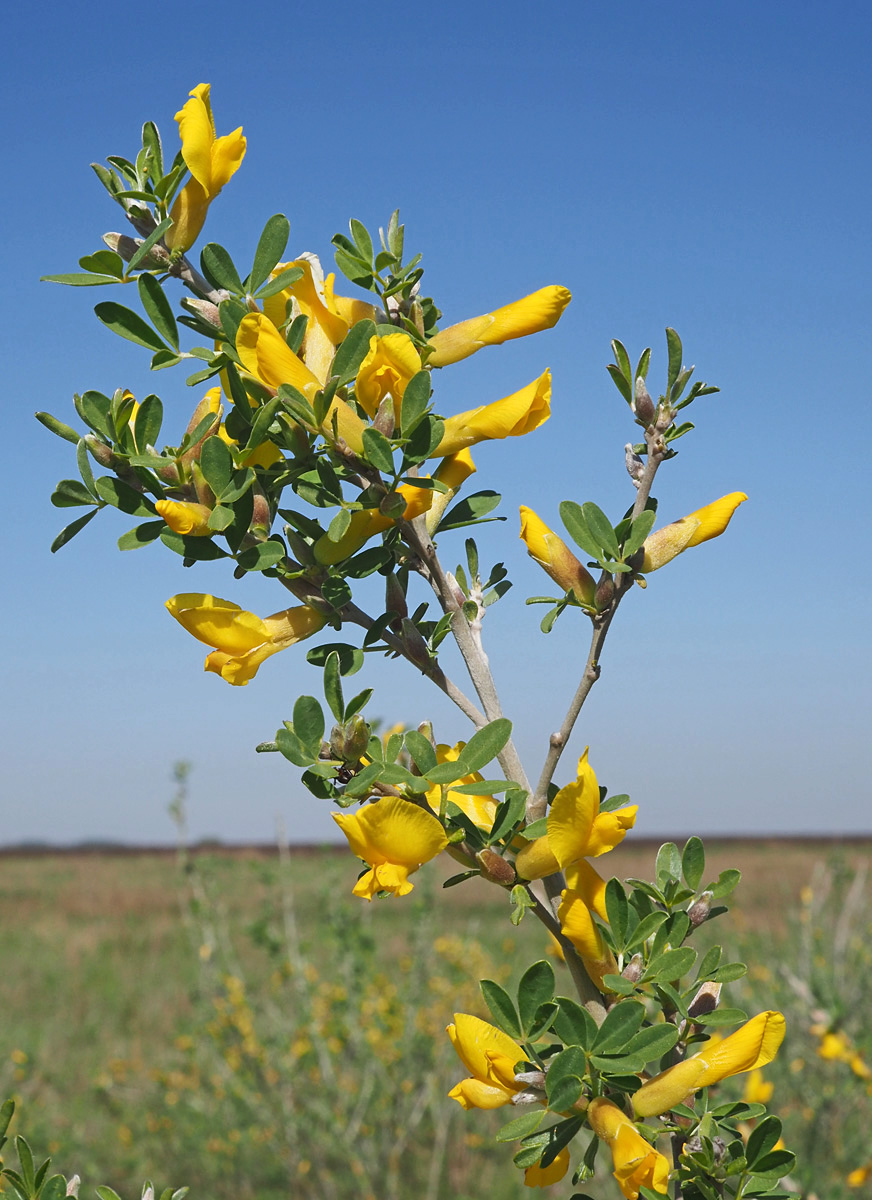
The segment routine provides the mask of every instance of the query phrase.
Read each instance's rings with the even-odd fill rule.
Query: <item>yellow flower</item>
[[[450,790],[447,797],[448,801],[457,805],[476,826],[488,832],[492,829],[498,803],[492,795],[469,795]],[[457,761],[467,743],[458,741],[453,747],[443,744],[436,745],[437,763]],[[425,794],[431,808],[438,813],[441,799],[441,789],[439,785],[433,785]],[[456,781],[455,784],[467,784],[479,782],[483,778],[479,772],[475,772]]]
[[[209,95],[210,84],[199,84],[189,94],[190,98],[176,115],[182,144],[182,155],[192,177],[174,201],[170,214],[173,224],[163,239],[169,249],[184,252],[194,243],[202,228],[209,205],[240,166],[246,150],[246,140],[240,127],[228,135],[216,137]]]
[[[581,895],[566,888],[562,893],[558,916],[561,926],[561,932],[572,944],[581,958],[585,968],[592,981],[600,991],[604,990],[603,978],[606,974],[619,974],[618,964],[611,950],[606,944],[602,935]]]
[[[564,1148],[557,1155],[548,1167],[542,1168],[539,1164],[535,1164],[525,1169],[524,1184],[529,1187],[547,1187],[560,1181],[567,1173],[570,1163],[570,1157],[568,1149]]]
[[[520,539],[524,542],[529,554],[564,591],[572,589],[579,600],[589,605],[593,603],[596,586],[594,579],[559,536],[552,531],[530,508],[522,505],[520,509],[521,521]]]
[[[747,1104],[766,1104],[770,1099],[774,1090],[774,1086],[771,1081],[767,1081],[764,1077],[762,1069],[756,1068],[749,1072],[745,1085],[743,1099]]]
[[[638,1117],[645,1118],[666,1112],[699,1088],[709,1086],[733,1075],[755,1070],[766,1065],[774,1059],[784,1037],[785,1019],[779,1011],[765,1011],[756,1016],[727,1038],[709,1043],[698,1055],[679,1063],[656,1076],[642,1086],[633,1096],[633,1106]]]
[[[496,402],[445,419],[443,438],[433,453],[433,457],[444,457],[485,440],[498,440],[527,434],[542,425],[550,417],[551,377],[547,370],[538,378],[517,392]]]
[[[466,479],[477,470],[468,449],[464,449],[446,457],[434,473],[433,478],[444,484],[449,490],[445,492],[434,492],[432,502],[427,512],[426,526],[430,536],[434,534],[448,506]]]
[[[165,603],[169,612],[197,639],[215,649],[205,660],[205,670],[217,673],[230,684],[240,686],[247,684],[266,658],[319,631],[327,619],[307,606],[296,607],[262,618],[231,602],[206,594],[187,593],[173,596]]]
[[[304,315],[308,318],[305,334],[301,348],[301,355],[307,366],[324,385],[328,381],[330,368],[336,349],[349,331],[349,323],[329,308],[325,297],[323,272],[317,255],[306,253],[295,260],[277,264],[272,274],[277,275],[290,268],[297,267],[304,271],[301,278],[275,295],[264,300],[263,307],[265,314],[278,329],[285,323],[288,301],[294,301],[294,313]]]
[[[749,498],[744,492],[733,492],[675,522],[654,531],[646,540],[643,547],[644,557],[641,572],[648,573],[666,564],[686,549],[700,544],[723,533],[738,506]]]
[[[626,1200],[636,1200],[642,1186],[664,1194],[668,1192],[669,1162],[645,1140],[623,1111],[610,1101],[603,1098],[594,1098],[587,1109],[588,1120],[596,1136],[607,1144],[611,1152],[614,1166],[614,1175]]]
[[[867,1164],[850,1172],[846,1178],[847,1185],[852,1188],[858,1188],[864,1185],[872,1176],[872,1162]]]
[[[340,296],[334,294],[335,274],[331,273],[324,278],[323,289],[325,303],[329,311],[343,320],[349,328],[361,320],[367,319],[376,320],[383,311],[367,301]]]
[[[354,554],[371,538],[384,531],[394,524],[394,519],[383,514],[376,508],[351,511],[349,527],[338,541],[331,541],[325,532],[314,544],[313,551],[316,561],[323,565],[332,565]],[[407,502],[401,519],[411,520],[427,511],[436,493],[430,489],[404,484],[395,489]]]
[[[237,330],[236,349],[245,370],[275,392],[283,383],[294,387],[310,400],[321,387],[321,381],[298,356],[294,354],[272,322],[263,313],[249,313],[242,320]],[[334,417],[338,434],[356,454],[362,451],[362,434],[366,424],[343,399],[335,398],[321,427],[326,436],[333,437]]]
[[[597,778],[588,761],[586,749],[579,760],[577,779],[560,789],[554,798],[548,813],[546,835],[527,844],[517,856],[516,869],[523,879],[538,879],[572,865],[586,857],[596,857],[611,850],[622,841],[628,829],[634,826],[637,806],[631,806],[607,813],[599,813],[600,796]]]
[[[605,902],[606,882],[585,858],[566,867],[564,872],[568,890],[581,898],[587,908],[601,917],[604,921],[608,920]]]
[[[171,530],[182,535],[201,537],[209,537],[214,532],[208,524],[212,509],[203,504],[184,501],[160,500],[155,503],[155,510]]]
[[[850,1043],[844,1034],[840,1032],[826,1032],[821,1037],[817,1051],[818,1056],[824,1059],[846,1061],[850,1061],[853,1053]]]
[[[395,422],[399,425],[401,402],[408,382],[421,368],[421,359],[411,338],[406,333],[396,332],[380,337],[375,335],[371,338],[369,351],[360,366],[355,385],[355,396],[370,417],[374,417],[383,399],[390,394],[394,406]]]
[[[564,286],[552,285],[488,314],[472,318],[443,330],[431,339],[432,352],[429,361],[432,366],[441,367],[464,359],[484,346],[493,345],[548,329],[556,324],[571,299],[571,294]]]
[[[355,854],[372,868],[359,879],[352,893],[368,900],[383,890],[401,896],[407,894],[414,888],[407,878],[424,863],[438,855],[448,844],[442,825],[436,818],[411,802],[398,797],[388,797],[362,807],[357,813],[332,814]]]
[[[526,1085],[515,1081],[515,1066],[527,1058],[522,1047],[504,1032],[477,1017],[459,1012],[454,1015],[454,1022],[446,1028],[453,1047],[471,1076],[460,1081],[448,1094],[465,1108],[493,1109],[511,1103],[515,1095],[524,1090]]]

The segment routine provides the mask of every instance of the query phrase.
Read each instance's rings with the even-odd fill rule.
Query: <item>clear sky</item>
[[[39,275],[69,270],[123,219],[87,168],[111,153],[134,155],[142,121],[155,119],[169,148],[178,146],[173,116],[197,82],[209,81],[219,133],[244,125],[249,154],[211,211],[202,239],[223,242],[245,263],[267,216],[281,210],[292,220],[291,251],[314,250],[330,265],[330,239],[353,215],[375,229],[399,205],[410,245],[423,251],[427,286],[450,324],[555,282],[569,286],[575,298],[556,330],[481,353],[438,377],[437,408],[453,413],[516,390],[550,365],[555,379],[551,421],[531,437],[480,448],[476,484],[503,490],[506,521],[480,530],[482,558],[507,561],[516,587],[486,619],[489,652],[529,770],[537,773],[550,730],[558,725],[587,648],[586,622],[570,612],[545,639],[523,597],[549,589],[517,541],[517,504],[526,503],[555,525],[561,499],[595,500],[616,520],[632,500],[622,449],[636,431],[604,368],[615,336],[635,354],[654,346],[651,382],[663,386],[665,325],[681,332],[687,361],[723,391],[692,406],[697,429],[657,479],[661,517],[672,520],[733,489],[750,494],[726,536],[679,558],[625,601],[561,779],[586,743],[601,781],[639,802],[641,834],[872,832],[867,762],[870,658],[867,434],[870,322],[869,6],[865,4],[620,3],[447,0],[437,6],[286,3],[122,6],[99,0],[86,6],[21,5],[9,19],[5,52],[5,368],[4,789],[0,839],[168,841],[171,763],[192,760],[192,835],[268,841],[279,815],[299,841],[334,836],[328,806],[307,796],[291,764],[252,752],[320,679],[299,647],[269,661],[246,689],[202,673],[202,648],[168,617],[162,602],[176,591],[210,591],[265,614],[282,606],[269,579],[234,581],[219,562],[188,570],[160,545],[121,555],[114,542],[134,521],[108,509],[55,557],[47,547],[76,510],[54,510],[47,499],[57,479],[74,475],[73,448],[42,430],[31,414],[42,408],[72,422],[72,391],[121,387],[163,395],[169,429],[182,430],[195,400],[181,370],[149,376],[146,355],[98,325],[92,304],[130,296],[37,283]],[[465,734],[463,719],[407,667],[375,661],[369,674],[377,689],[371,711],[391,721],[432,717],[445,741]],[[462,554],[462,532],[440,546],[451,566]]]

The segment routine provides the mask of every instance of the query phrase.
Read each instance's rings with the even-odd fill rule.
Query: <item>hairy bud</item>
[[[393,520],[401,519],[406,511],[407,503],[406,499],[398,493],[392,492],[384,496],[381,500],[378,507],[381,514]]]
[[[81,1181],[79,1176],[76,1174],[66,1181],[66,1186],[65,1195],[68,1197],[78,1198],[80,1185]]]
[[[629,475],[637,488],[644,473],[645,465],[643,460],[634,450],[632,443],[627,443],[624,448],[625,452],[625,465]]]
[[[341,756],[345,762],[357,762],[365,751],[369,741],[370,733],[369,726],[361,714],[357,714],[345,725]]]
[[[84,440],[93,458],[102,466],[112,469],[114,469],[118,462],[117,457],[110,447],[95,435],[90,433],[83,436]]]
[[[423,671],[428,671],[431,661],[429,652],[426,642],[418,629],[410,619],[404,618],[401,624],[400,636],[408,658]]]
[[[476,856],[476,861],[481,870],[482,877],[493,883],[506,887],[513,886],[516,878],[514,869],[510,863],[493,849],[488,847],[480,851]]]
[[[636,380],[632,409],[640,423],[646,426],[650,425],[656,415],[656,407],[647,389],[644,378],[640,378]]]
[[[707,891],[702,893],[698,900],[688,909],[688,916],[693,927],[696,928],[705,922],[709,915],[711,910],[712,893]]]
[[[252,517],[249,528],[253,531],[263,532],[268,535],[271,526],[272,516],[268,499],[260,486],[256,485],[252,488],[253,508]]]
[[[625,966],[621,973],[622,977],[633,983],[639,982],[644,971],[644,964],[642,954],[636,953]]]
[[[598,611],[601,612],[608,608],[614,599],[615,591],[614,581],[610,575],[606,574],[597,585],[594,598],[595,605]]]
[[[688,1007],[688,1015],[692,1020],[707,1015],[717,1008],[719,1001],[722,984],[708,981],[702,984]]]
[[[103,235],[102,239],[109,249],[120,255],[127,263],[131,260],[142,244],[143,239],[135,239],[123,234],[110,232]],[[138,265],[146,270],[157,269],[164,269],[170,265],[170,256],[166,249],[160,244],[154,244]]]
[[[395,417],[393,397],[389,394],[383,398],[372,421],[372,427],[389,439],[393,434],[395,426]]]
[[[217,330],[222,329],[218,307],[210,301],[192,297],[183,297],[180,302],[182,307],[191,314],[197,316],[208,325]]]

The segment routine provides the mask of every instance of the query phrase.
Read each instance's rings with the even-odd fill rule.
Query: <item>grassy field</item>
[[[190,1184],[195,1196],[276,1198],[286,1196],[371,1200],[509,1198],[525,1193],[505,1146],[492,1146],[489,1114],[465,1113],[444,1098],[460,1069],[442,1032],[455,1010],[482,1011],[475,981],[484,974],[505,982],[548,949],[532,919],[512,929],[503,892],[476,880],[433,899],[441,881],[435,865],[421,872],[410,899],[365,906],[348,895],[357,871],[347,852],[295,853],[282,862],[275,851],[211,850],[192,855],[186,866],[164,853],[10,853],[0,856],[0,917],[2,928],[0,1091],[18,1099],[17,1127],[67,1175],[78,1171],[89,1185],[109,1183],[128,1199],[147,1175],[160,1186]],[[862,1194],[845,1179],[872,1158],[868,1084],[860,1065],[872,1060],[870,899],[866,879],[872,845],[774,841],[710,843],[708,874],[737,865],[745,875],[729,918],[712,924],[709,938],[755,964],[748,979],[731,987],[732,999],[750,1011],[781,1006],[791,1022],[784,1050],[766,1074],[776,1086],[772,1109],[784,1115],[787,1144],[799,1153],[804,1196],[830,1200]],[[611,872],[623,877],[650,874],[657,845],[635,842],[609,856]],[[609,1180],[590,1195],[618,1195]]]

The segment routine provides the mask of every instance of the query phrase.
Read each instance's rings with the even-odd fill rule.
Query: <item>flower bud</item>
[[[190,313],[198,317],[208,325],[218,331],[222,328],[218,306],[209,301],[192,297],[183,297],[180,302],[182,307]]]
[[[636,380],[632,409],[639,422],[647,427],[653,420],[656,413],[656,407],[647,389],[644,378],[640,378]]]
[[[644,461],[635,451],[632,443],[627,443],[624,448],[625,452],[625,465],[628,473],[637,487],[644,473],[645,467]]]
[[[78,1198],[80,1185],[81,1181],[79,1175],[75,1174],[66,1182],[66,1186],[65,1195],[68,1197]]]
[[[482,877],[491,882],[506,887],[512,886],[515,882],[515,870],[509,862],[490,847],[487,847],[476,854],[476,861],[480,868]]]
[[[142,244],[143,239],[135,239],[123,234],[110,232],[103,235],[102,239],[109,249],[120,255],[126,262],[130,261]],[[156,243],[139,263],[139,267],[147,270],[164,269],[170,264],[170,256],[162,245]]]
[[[256,484],[252,489],[253,507],[252,517],[249,528],[253,531],[262,532],[267,535],[271,527],[272,517],[269,501],[260,486]]]
[[[401,624],[401,638],[406,654],[410,661],[426,673],[431,664],[430,654],[426,643],[421,633],[410,619],[404,618]]]
[[[370,728],[361,714],[356,714],[345,726],[341,757],[347,762],[357,762],[365,751],[369,742]]]
[[[718,1006],[722,984],[709,981],[702,984],[688,1007],[688,1016],[693,1020],[711,1013]]]
[[[343,753],[345,736],[344,735],[344,728],[338,724],[334,724],[331,730],[329,744],[330,757],[336,759],[342,760],[344,757]]]
[[[606,573],[597,585],[594,597],[595,606],[598,612],[601,612],[608,608],[614,599],[615,591],[615,586],[612,577]]]
[[[102,466],[112,469],[114,469],[118,462],[118,458],[109,446],[95,435],[91,433],[84,435],[84,440],[93,458]]]
[[[622,977],[633,983],[639,982],[644,971],[644,964],[642,954],[636,953],[625,966],[621,973]]]
[[[394,402],[391,395],[387,395],[381,400],[371,426],[384,436],[389,438],[393,435],[395,427],[395,419]]]
[[[687,911],[692,927],[696,928],[705,922],[709,915],[711,910],[712,893],[707,891],[702,893],[698,900],[694,902]]]

